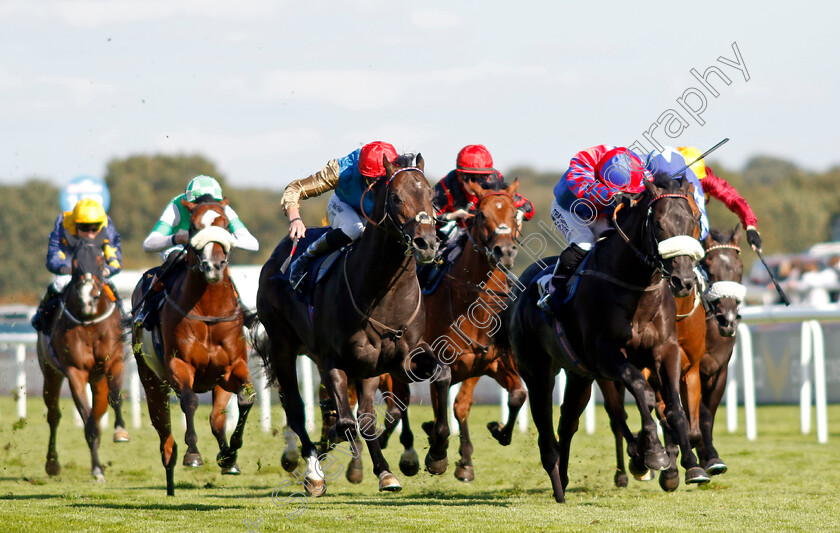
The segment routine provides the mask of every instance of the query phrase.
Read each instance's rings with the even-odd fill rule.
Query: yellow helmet
[[[99,223],[99,231],[107,222],[107,215],[102,205],[97,201],[91,198],[84,198],[76,204],[72,212],[72,217],[74,224],[90,224]]]
[[[703,154],[695,147],[677,147],[677,149],[683,156],[686,161],[686,164],[693,161]],[[702,159],[701,159],[690,166],[691,169],[697,176],[701,180],[707,176],[706,168]]]

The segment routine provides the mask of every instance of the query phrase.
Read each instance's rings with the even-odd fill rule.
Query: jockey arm
[[[70,274],[72,267],[72,259],[67,252],[67,245],[66,240],[63,235],[63,221],[64,217],[61,213],[56,219],[54,228],[50,235],[46,260],[46,269],[55,275]]]
[[[711,196],[723,202],[729,210],[737,215],[745,228],[757,226],[757,219],[746,200],[742,197],[734,187],[725,180],[715,175],[710,168],[706,165],[706,176],[702,181],[703,190]]]
[[[337,187],[339,180],[341,168],[338,159],[332,159],[319,171],[306,178],[295,180],[288,184],[285,189],[281,202],[285,212],[289,213],[290,208],[300,209],[300,201],[306,199],[320,195]]]
[[[122,268],[121,243],[121,239],[120,235],[116,230],[110,217],[108,217],[108,221],[106,227],[101,230],[105,232],[105,240],[103,246],[108,271],[106,276],[110,277],[120,272]]]

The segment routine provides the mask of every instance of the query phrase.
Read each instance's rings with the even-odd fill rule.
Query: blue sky
[[[454,166],[455,156],[464,144],[485,143],[501,170],[524,164],[543,170],[562,170],[576,151],[597,144],[632,144],[671,109],[681,115],[687,126],[671,115],[673,140],[659,127],[651,135],[670,144],[710,146],[725,136],[732,140],[713,157],[737,169],[753,154],[769,154],[789,159],[806,168],[823,170],[840,162],[835,95],[840,94],[838,42],[834,25],[839,9],[817,3],[766,2],[760,7],[729,2],[707,2],[681,8],[670,2],[419,2],[370,0],[317,2],[186,0],[0,0],[0,183],[18,183],[35,175],[61,184],[80,174],[103,175],[109,159],[136,154],[201,153],[215,162],[231,183],[279,188],[371,140],[388,140],[401,151],[422,151],[430,179],[438,179]],[[706,97],[702,127],[676,101],[693,87]],[[729,85],[713,75],[709,79],[720,95],[714,98],[689,71],[694,68],[701,74],[714,64],[729,78]],[[749,76],[717,59],[735,59],[734,42]],[[688,96],[689,105],[700,107],[700,96]]]

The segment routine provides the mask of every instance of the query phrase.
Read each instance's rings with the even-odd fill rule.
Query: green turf
[[[149,425],[144,405],[144,427],[131,430],[132,442],[114,445],[110,428],[104,434],[100,456],[106,468],[107,483],[98,485],[89,477],[90,465],[82,430],[74,424],[70,401],[63,401],[63,418],[58,437],[58,453],[64,472],[57,478],[48,478],[43,467],[49,433],[40,398],[30,398],[27,424],[15,424],[12,399],[0,397],[0,531],[250,531],[288,531],[663,531],[840,531],[837,486],[840,482],[840,406],[829,407],[830,444],[818,445],[815,435],[800,435],[798,407],[759,407],[757,441],[746,441],[742,415],[739,431],[729,436],[725,430],[725,412],[720,413],[716,444],[730,470],[704,487],[680,487],[675,493],[663,493],[657,484],[632,481],[626,490],[613,487],[614,447],[603,410],[598,411],[598,428],[594,436],[580,432],[573,441],[567,504],[554,503],[548,478],[540,465],[533,426],[527,434],[515,433],[512,445],[503,448],[492,440],[484,425],[498,416],[498,406],[476,406],[472,412],[476,479],[471,485],[458,482],[452,474],[457,454],[458,436],[450,440],[450,467],[445,475],[435,478],[424,472],[412,478],[397,474],[405,488],[398,494],[379,494],[365,449],[365,481],[355,487],[342,478],[331,484],[325,497],[308,500],[301,516],[288,520],[296,505],[277,506],[271,502],[271,489],[291,477],[281,469],[282,431],[262,433],[255,415],[246,430],[246,442],[238,460],[244,475],[222,477],[213,461],[218,450],[208,426],[209,406],[201,405],[198,415],[199,446],[207,464],[198,469],[176,468],[176,496],[166,497],[157,435]],[[426,406],[410,407],[416,427],[431,414]],[[399,454],[395,440],[385,454],[396,473]],[[182,425],[177,418],[174,424],[181,456],[185,450]],[[427,444],[417,435],[417,445],[422,461]],[[279,409],[275,408],[274,422],[281,420]]]

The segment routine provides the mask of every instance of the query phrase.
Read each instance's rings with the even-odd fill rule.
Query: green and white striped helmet
[[[199,175],[190,181],[186,188],[185,197],[187,201],[193,202],[198,198],[204,195],[209,194],[219,202],[224,198],[221,187],[215,178],[204,175]]]

